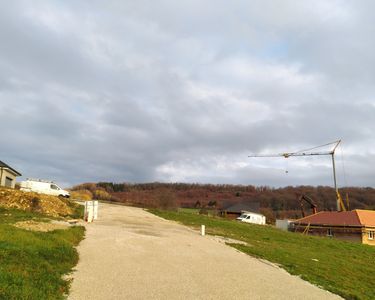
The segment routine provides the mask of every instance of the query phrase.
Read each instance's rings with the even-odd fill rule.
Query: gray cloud
[[[333,184],[329,157],[293,159],[248,159],[247,154],[294,151],[342,138],[347,182],[338,156],[338,173],[340,185],[374,186],[371,166],[375,156],[373,134],[375,106],[373,97],[375,72],[372,2],[349,3],[345,1],[282,1],[239,1],[229,4],[224,1],[160,1],[154,4],[147,1],[93,1],[89,4],[79,1],[64,3],[57,1],[40,2],[14,1],[0,9],[0,114],[2,138],[1,159],[18,169],[27,177],[50,178],[67,185],[88,181],[178,181],[274,185]]]

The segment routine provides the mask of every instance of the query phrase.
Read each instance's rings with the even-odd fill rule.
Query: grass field
[[[178,210],[179,212],[188,213],[195,214],[199,214],[199,210],[201,209],[189,208],[179,208]]]
[[[171,211],[149,210],[155,214],[168,220],[174,220],[197,229],[203,223],[206,227],[206,233],[214,235],[219,235],[245,241],[248,245],[230,244],[235,248],[250,255],[268,260],[279,265],[290,273],[296,275],[314,284],[322,287],[347,299],[375,299],[375,247],[324,238],[305,236],[301,234],[282,231],[270,226],[260,226],[199,215],[194,211],[185,210],[176,212]]]
[[[49,219],[41,214],[12,209],[8,209],[0,207],[0,299],[63,299],[69,288],[69,281],[62,279],[63,275],[69,273],[78,261],[78,254],[74,247],[80,242],[84,235],[84,227],[79,226],[70,228],[65,230],[56,230],[48,232],[41,232],[29,231],[12,226],[15,222],[31,220],[45,222]],[[77,209],[75,213],[77,216],[81,214]]]

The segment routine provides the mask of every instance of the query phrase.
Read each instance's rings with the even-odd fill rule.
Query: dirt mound
[[[33,231],[40,231],[44,232],[51,231],[58,229],[65,229],[69,228],[69,225],[58,224],[56,223],[38,222],[31,220],[27,221],[23,221],[15,223],[14,226],[20,228]]]
[[[23,192],[23,191],[5,188],[0,188],[0,205],[9,208],[14,208],[38,212],[53,216],[66,216],[73,213],[73,209],[68,205],[68,201],[64,199],[61,199],[55,196],[40,194],[32,192]]]

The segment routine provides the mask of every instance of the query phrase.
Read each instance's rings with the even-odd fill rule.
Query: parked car
[[[28,192],[29,191],[45,194],[59,196],[63,197],[68,198],[70,197],[70,193],[67,191],[61,188],[55,183],[51,181],[47,181],[38,179],[27,179],[26,181],[22,181],[20,184],[20,190]]]
[[[264,215],[259,214],[250,212],[242,212],[242,214],[237,218],[235,219],[237,220],[248,223],[258,224],[263,225],[266,223],[266,219]]]

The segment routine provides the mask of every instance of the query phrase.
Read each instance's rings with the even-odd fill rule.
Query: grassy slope
[[[302,235],[295,233],[286,232],[267,226],[261,226],[204,216],[184,211],[178,212],[151,210],[152,213],[167,219],[178,221],[186,225],[196,227],[202,224],[206,225],[206,233],[220,235],[248,242],[248,246],[238,245],[230,245],[250,255],[262,258],[278,264],[292,274],[297,275],[310,282],[349,299],[375,299],[375,271],[374,267],[375,247],[329,239]]]
[[[84,235],[84,228],[80,226],[70,228],[66,230],[57,230],[50,232],[35,232],[17,228],[11,225],[13,223],[30,219],[43,221],[46,217],[40,214],[13,209],[0,208],[0,299],[62,299],[67,292],[69,287],[69,282],[62,279],[63,275],[69,273],[78,260],[78,254],[74,247],[80,242]]]

